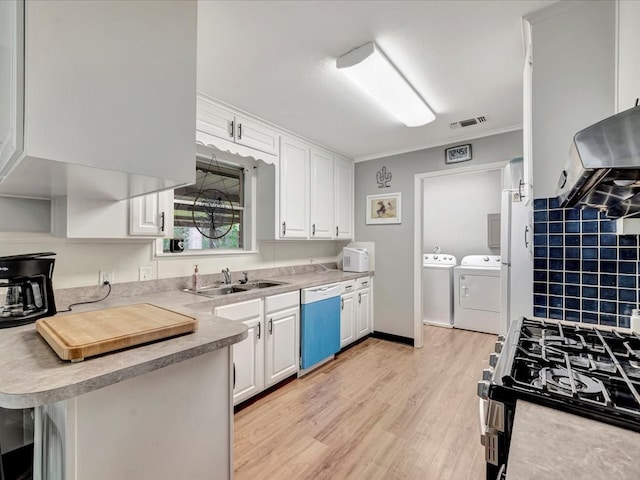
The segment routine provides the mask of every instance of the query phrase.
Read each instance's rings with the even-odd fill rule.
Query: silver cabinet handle
[[[273,333],[273,323],[272,319],[269,319],[269,334],[272,335]]]
[[[233,120],[229,122],[229,137],[232,138],[234,137],[234,122]]]
[[[339,226],[336,226],[336,237],[340,236],[339,235]]]
[[[261,323],[257,323],[259,324],[256,326],[258,326],[257,339],[260,339],[261,337]]]
[[[239,141],[242,137],[242,124],[238,124],[237,127],[238,134],[237,138]]]
[[[524,235],[524,239],[525,247],[528,248],[529,248],[529,239],[528,241],[529,225],[525,226]]]
[[[344,310],[344,298],[341,298],[341,310]]]
[[[162,212],[161,215],[161,225],[160,229],[162,233],[163,232],[165,231],[165,212]]]
[[[312,236],[315,236],[316,229],[315,222],[312,226]]]
[[[286,234],[286,222],[285,220],[282,224],[282,236],[285,236]]]
[[[360,305],[361,301],[361,293],[359,293],[358,298],[358,302]]]
[[[234,361],[233,366],[233,389],[235,389],[236,385],[236,366]]]

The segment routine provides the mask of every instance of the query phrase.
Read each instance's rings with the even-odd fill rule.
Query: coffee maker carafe
[[[15,326],[33,322],[39,318],[55,315],[56,310],[52,284],[52,275],[55,261],[53,252],[46,252],[12,256],[0,257],[0,328]]]

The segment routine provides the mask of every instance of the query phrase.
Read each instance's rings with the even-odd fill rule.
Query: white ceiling
[[[364,159],[428,147],[520,128],[522,121],[522,73],[524,60],[520,17],[556,2],[547,0],[481,1],[224,1],[200,0],[198,7],[198,90],[355,159]],[[422,127],[408,128],[382,110],[335,68],[335,59],[355,47],[374,40],[430,105],[437,115],[436,121]],[[486,115],[486,123],[455,130],[451,129],[450,122]]]

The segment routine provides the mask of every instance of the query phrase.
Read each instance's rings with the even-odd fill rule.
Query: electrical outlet
[[[98,285],[102,285],[106,282],[113,284],[113,271],[101,270],[99,272],[99,280]]]
[[[146,281],[151,279],[152,272],[152,268],[149,266],[145,266],[147,267],[139,267],[139,281]]]

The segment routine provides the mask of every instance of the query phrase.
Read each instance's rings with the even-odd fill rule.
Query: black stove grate
[[[640,338],[637,334],[535,320],[523,319],[518,340],[512,353],[513,357],[512,368],[498,383],[498,388],[506,389],[499,396],[513,396],[543,403],[550,403],[567,411],[582,414],[590,412],[588,416],[602,420],[612,419],[616,424],[640,431]]]

